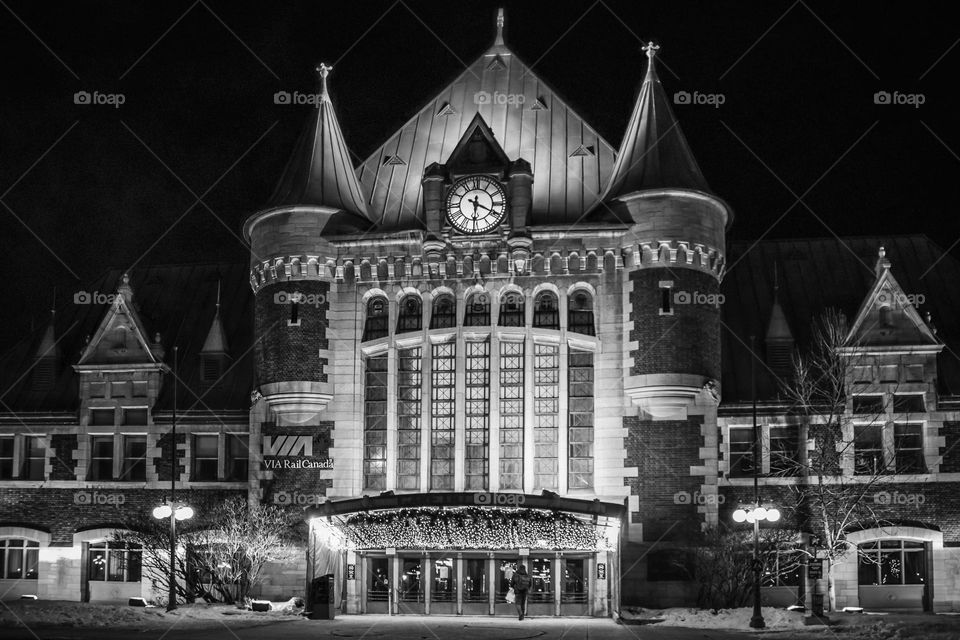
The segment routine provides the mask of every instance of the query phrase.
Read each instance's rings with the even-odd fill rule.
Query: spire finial
[[[779,288],[778,271],[778,266],[776,262],[774,262],[774,295],[776,296],[778,292]]]
[[[642,50],[646,52],[647,57],[652,61],[658,53],[656,53],[661,47],[652,41],[650,41],[642,47]]]
[[[216,312],[219,313],[220,308],[221,286],[221,281],[222,280],[218,279],[217,291],[216,300]]]
[[[504,45],[503,33],[503,29],[505,22],[504,14],[504,10],[502,7],[498,9],[497,22],[496,20],[497,33],[495,43],[495,45]]]
[[[880,246],[878,253],[878,259],[875,268],[876,275],[879,276],[885,271],[891,269],[891,262],[886,256],[886,251],[884,246]]]
[[[325,99],[329,99],[327,84],[327,77],[333,68],[333,65],[328,65],[321,61],[316,68],[321,83],[320,92],[321,98]]]

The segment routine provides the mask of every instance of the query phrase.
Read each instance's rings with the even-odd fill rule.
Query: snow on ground
[[[749,628],[749,623],[753,612],[753,608],[745,608],[710,610],[690,608],[647,609],[636,607],[625,607],[620,616],[627,621],[655,623],[659,626],[677,626],[703,628],[744,630]],[[792,612],[781,608],[763,607],[762,612],[767,629],[793,629],[802,628],[804,614],[800,612]]]
[[[189,622],[190,626],[217,625],[221,623],[246,626],[276,621],[280,619],[294,619],[303,610],[294,606],[293,601],[271,603],[271,612],[256,612],[240,609],[233,605],[211,604],[198,604],[182,605],[172,612],[167,613],[163,607],[134,607],[126,605],[35,600],[0,601],[0,626],[42,626],[51,625],[81,627],[164,627],[180,621]]]

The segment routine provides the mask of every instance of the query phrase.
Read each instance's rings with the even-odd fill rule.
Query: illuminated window
[[[194,458],[192,481],[218,481],[219,454],[219,434],[214,434],[204,435],[194,435]]]
[[[514,291],[510,291],[503,294],[500,301],[500,306],[498,322],[498,326],[517,327],[521,327],[525,325],[525,302],[523,294]]]
[[[569,489],[581,489],[593,487],[594,464],[593,452],[594,432],[594,385],[593,353],[570,348],[568,352],[568,389],[569,403],[568,412],[569,416],[568,427],[568,485]]]
[[[397,394],[398,446],[397,487],[406,490],[419,489],[420,483],[422,388],[423,384],[422,369],[422,347],[398,350]]]
[[[860,545],[858,552],[858,581],[860,585],[926,585],[926,554],[923,542],[895,540],[884,540]]]
[[[385,490],[386,473],[387,393],[387,377],[388,357],[384,354],[367,358],[365,364],[364,421],[364,489]]]
[[[456,326],[456,307],[454,299],[450,294],[442,294],[434,299],[430,325],[430,329],[452,328]]]
[[[883,451],[882,424],[868,424],[866,425],[854,425],[854,441],[855,475],[876,475],[884,472],[885,466]]]
[[[559,385],[560,377],[559,347],[554,345],[535,344],[534,376],[535,380],[534,409],[534,490],[555,490],[558,486]]]
[[[467,298],[464,321],[464,326],[489,326],[490,322],[490,298],[488,294],[483,292],[478,292],[471,295]]]
[[[593,336],[595,335],[593,304],[592,296],[588,292],[581,290],[577,290],[569,297],[568,304],[568,330],[572,332]]]
[[[128,543],[114,542],[90,543],[88,579],[92,581],[125,582],[137,582],[141,581],[142,565],[142,552],[140,545]]]
[[[382,338],[388,335],[388,319],[389,313],[387,300],[381,296],[377,296],[370,299],[367,304],[367,309],[366,318],[362,340],[365,341]]]
[[[553,292],[547,291],[542,291],[536,297],[534,303],[534,311],[533,326],[537,328],[554,329],[559,330],[559,309],[557,296]]]
[[[120,480],[129,481],[146,481],[146,436],[137,436],[125,435],[123,438],[123,455]]]
[[[38,436],[24,436],[24,452],[21,474],[21,479],[30,480],[43,480],[45,476],[46,451],[42,443],[42,438]]]
[[[923,451],[923,424],[904,424],[896,423],[894,427],[894,443],[895,469],[896,473],[926,473],[926,468]]]
[[[520,342],[500,342],[500,401],[500,437],[499,484],[501,489],[523,489],[523,437],[524,415],[524,344]]]
[[[752,427],[730,427],[729,434],[728,452],[729,456],[729,476],[734,477],[744,477],[754,475],[754,431]]]
[[[488,341],[482,342],[466,342],[466,349],[465,423],[466,433],[465,472],[466,478],[465,489],[469,491],[484,491],[487,487],[488,476],[490,392],[489,362],[490,346]]]
[[[455,436],[455,367],[456,345],[452,342],[432,345],[431,378],[431,447],[430,488],[436,490],[452,490],[454,486]]]
[[[0,579],[20,579],[37,580],[38,574],[39,542],[21,539],[0,539]]]
[[[422,328],[422,304],[420,298],[414,295],[407,295],[400,301],[397,329],[398,334],[407,332],[420,331]]]

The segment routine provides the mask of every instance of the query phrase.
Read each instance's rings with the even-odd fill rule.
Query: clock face
[[[451,225],[463,233],[474,234],[488,232],[501,222],[506,212],[506,201],[504,189],[497,181],[490,177],[482,175],[461,178],[452,185],[447,198],[447,216]]]

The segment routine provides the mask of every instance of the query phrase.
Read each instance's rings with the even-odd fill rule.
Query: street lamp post
[[[176,520],[188,520],[194,515],[193,509],[185,504],[177,504],[175,494],[177,465],[176,446],[177,402],[178,378],[178,347],[174,346],[173,385],[173,406],[170,450],[171,478],[170,497],[169,501],[153,509],[152,515],[159,520],[169,518],[170,524],[170,550],[169,587],[167,611],[176,610]]]

